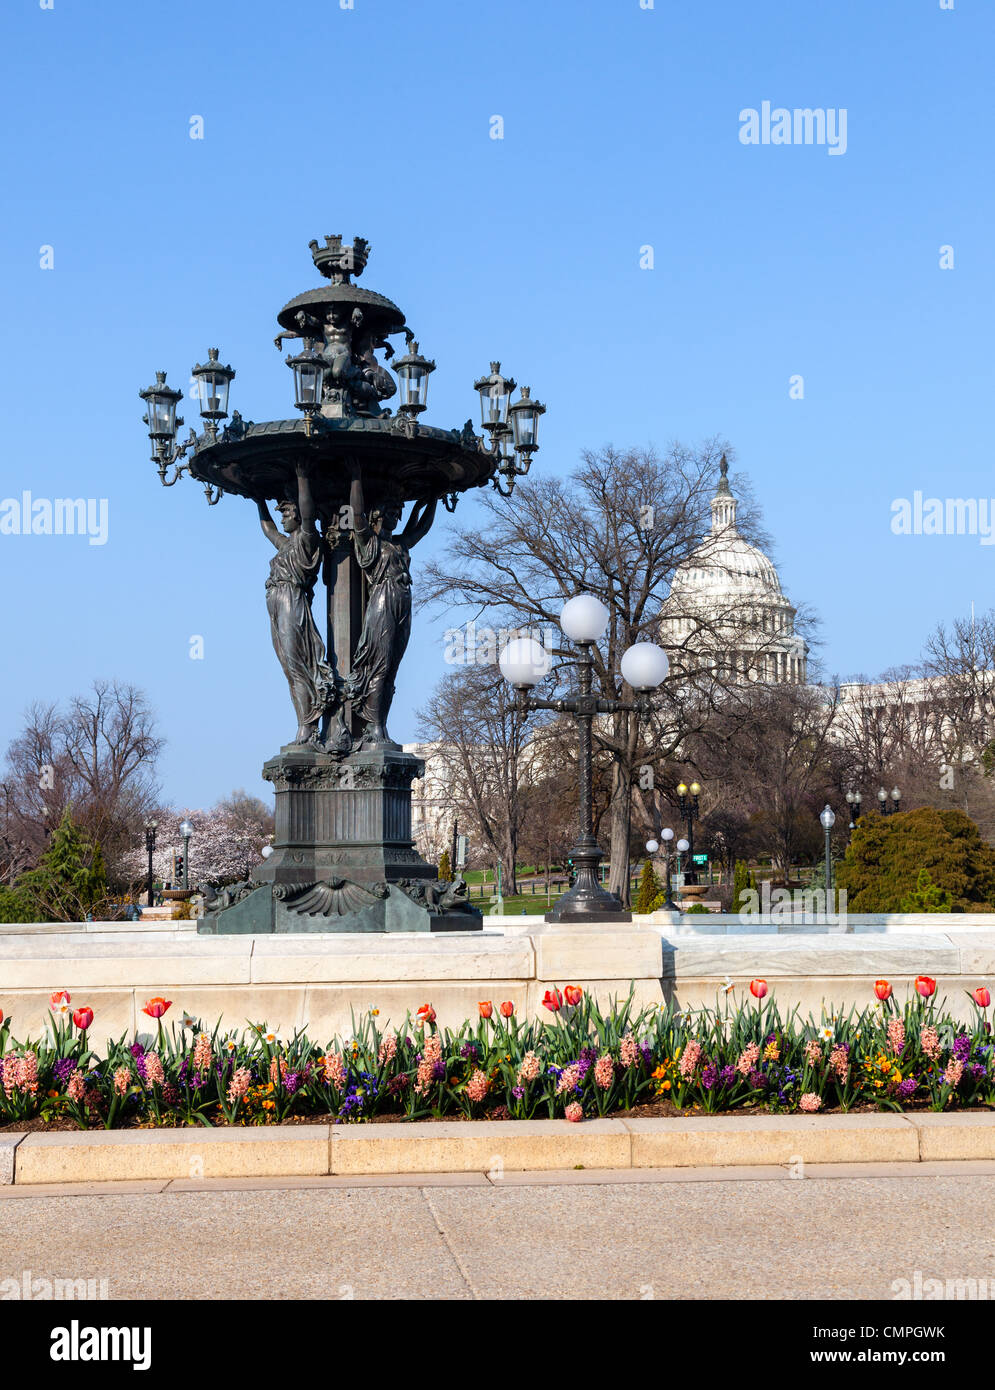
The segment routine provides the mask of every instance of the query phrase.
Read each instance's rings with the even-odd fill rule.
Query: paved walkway
[[[894,1299],[893,1280],[995,1278],[989,1219],[995,1197],[995,1163],[979,1163],[809,1167],[801,1179],[784,1169],[665,1170],[510,1174],[495,1182],[480,1174],[385,1178],[258,1179],[104,1184],[98,1187],[0,1188],[0,1279],[33,1277],[106,1280],[109,1298],[326,1298],[357,1299],[590,1298],[631,1299],[720,1297]]]

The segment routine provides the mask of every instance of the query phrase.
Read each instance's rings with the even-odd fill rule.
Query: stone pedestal
[[[399,749],[379,748],[338,757],[316,749],[291,745],[264,765],[263,775],[275,785],[276,825],[272,855],[244,882],[225,889],[209,904],[197,930],[204,934],[461,931],[480,929],[483,921],[460,884],[440,883],[435,869],[420,857],[411,840],[411,781],[424,774],[423,761]]]

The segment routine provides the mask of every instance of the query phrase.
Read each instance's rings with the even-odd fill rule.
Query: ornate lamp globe
[[[319,413],[321,408],[325,366],[324,361],[314,348],[307,348],[299,354],[287,357],[286,362],[294,372],[295,398],[295,406],[310,418]]]
[[[200,416],[207,421],[216,422],[227,417],[230,384],[236,373],[229,365],[222,365],[219,361],[219,350],[211,347],[208,351],[208,361],[204,364],[197,364],[192,370],[191,374],[196,383],[200,405]]]
[[[409,351],[403,357],[396,359],[393,365],[398,377],[400,390],[399,410],[409,416],[413,417],[425,410],[427,405],[428,377],[436,369],[436,363],[420,355],[418,342],[412,340],[409,345]]]
[[[898,802],[901,796],[901,790],[896,786],[892,788],[891,794],[893,801]]]
[[[830,806],[827,804],[821,813],[819,819],[825,832],[831,830],[835,822],[836,817]]]
[[[508,425],[508,413],[511,394],[517,386],[513,379],[505,378],[500,371],[500,362],[490,362],[491,374],[475,381],[474,388],[479,394],[480,398],[482,426],[489,432]]]
[[[194,826],[188,819],[184,819],[180,824],[179,828],[179,832],[182,838],[186,840],[191,838],[194,832]]]
[[[679,853],[685,853],[689,848],[689,841],[683,837],[677,841],[676,848]]]
[[[551,659],[547,650],[533,637],[511,639],[506,644],[499,659],[499,667],[504,678],[517,688],[527,688],[535,685],[547,675],[551,668]]]
[[[692,796],[697,797],[701,791],[701,786],[697,781],[693,781],[690,785],[689,790]]]
[[[582,594],[568,600],[561,611],[560,624],[561,629],[569,640],[579,643],[591,643],[600,639],[607,627],[610,616],[609,609],[592,594]]]
[[[661,833],[661,837],[664,841],[669,843],[674,837],[674,831],[670,828],[664,828]]]
[[[260,852],[263,859],[268,859],[273,854],[274,850],[273,845],[267,844],[262,847]]]
[[[877,794],[878,799],[882,806],[887,800],[887,790],[882,786],[879,790]]]
[[[147,413],[144,418],[149,428],[149,436],[155,446],[164,447],[174,441],[178,426],[183,424],[182,417],[176,417],[177,406],[182,397],[182,393],[166,385],[166,372],[157,370],[155,384],[138,393],[147,404]]]
[[[538,419],[545,411],[546,407],[531,398],[529,387],[522,387],[520,399],[509,408],[516,450],[527,454],[538,447]]]
[[[687,784],[680,782],[676,789],[679,796],[683,797],[687,795],[688,789]]]
[[[653,643],[641,642],[629,647],[621,658],[620,667],[623,678],[637,691],[648,691],[660,685],[666,677],[669,669],[669,661],[664,651]]]
[[[645,849],[651,855],[656,854],[659,850],[660,846],[658,841],[655,839],[651,839],[646,842]]]

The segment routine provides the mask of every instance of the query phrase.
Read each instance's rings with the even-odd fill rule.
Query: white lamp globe
[[[504,678],[516,687],[532,687],[550,672],[551,660],[549,653],[534,637],[512,638],[506,644],[499,658],[499,668]]]
[[[659,843],[656,839],[651,839],[646,842],[646,851],[651,855],[656,854],[660,848]]]
[[[689,848],[689,842],[686,838],[682,838],[677,841],[676,848],[678,852],[685,853]]]
[[[828,803],[821,813],[819,818],[824,830],[830,830],[833,826],[835,822],[835,815]]]
[[[272,845],[267,844],[262,847],[261,854],[264,859],[268,859],[273,854],[274,850]]]
[[[661,833],[661,838],[668,843],[674,838],[674,831],[670,828],[664,828]]]
[[[645,691],[658,687],[666,677],[669,669],[669,661],[665,652],[655,644],[647,642],[641,642],[635,644],[626,650],[621,659],[620,667],[623,678],[637,691]]]
[[[608,624],[610,616],[609,610],[592,594],[581,594],[567,601],[562,610],[560,617],[560,625],[563,632],[569,640],[581,643],[597,641],[603,634]]]

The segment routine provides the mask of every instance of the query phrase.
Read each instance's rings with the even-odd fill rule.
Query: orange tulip
[[[990,1005],[991,1001],[990,991],[986,987],[982,986],[976,988],[973,993],[973,997],[978,1006],[985,1010]]]
[[[883,1002],[890,998],[892,994],[892,988],[887,980],[876,980],[874,987],[874,991],[878,999]]]
[[[512,1017],[514,1013],[514,1005],[512,1001],[503,1001],[500,1006],[500,1013],[505,1019]]]
[[[147,1001],[142,1010],[146,1015],[154,1019],[159,1020],[171,1006],[172,1001],[168,1001],[161,997],[154,997]]]
[[[573,1006],[577,1006],[580,1002],[583,995],[583,991],[580,987],[572,986],[566,986],[564,992],[564,996],[568,1005]]]
[[[551,991],[547,990],[542,1001],[544,1007],[553,1012],[559,1011],[563,1001],[562,995],[555,989]]]
[[[935,993],[936,987],[936,981],[931,977],[921,975],[916,977],[915,983],[915,987],[918,993],[924,998],[929,998]]]
[[[83,1031],[89,1028],[93,1021],[94,1015],[92,1008],[85,1006],[74,1011],[73,1016],[73,1023],[78,1030]]]
[[[418,1008],[416,1015],[417,1020],[423,1024],[427,1022],[431,1023],[435,1021],[437,1016],[433,1007],[429,1004],[424,1004]]]
[[[768,988],[766,980],[758,978],[750,981],[749,988],[750,992],[755,998],[759,1000],[764,998],[768,992]]]
[[[493,1006],[491,1001],[478,1002],[478,1008],[481,1019],[491,1019],[493,1012]]]
[[[71,997],[68,991],[61,990],[54,993],[50,996],[50,1007],[52,1011],[57,1012],[61,1010],[63,1006],[68,1006],[71,1001]]]

